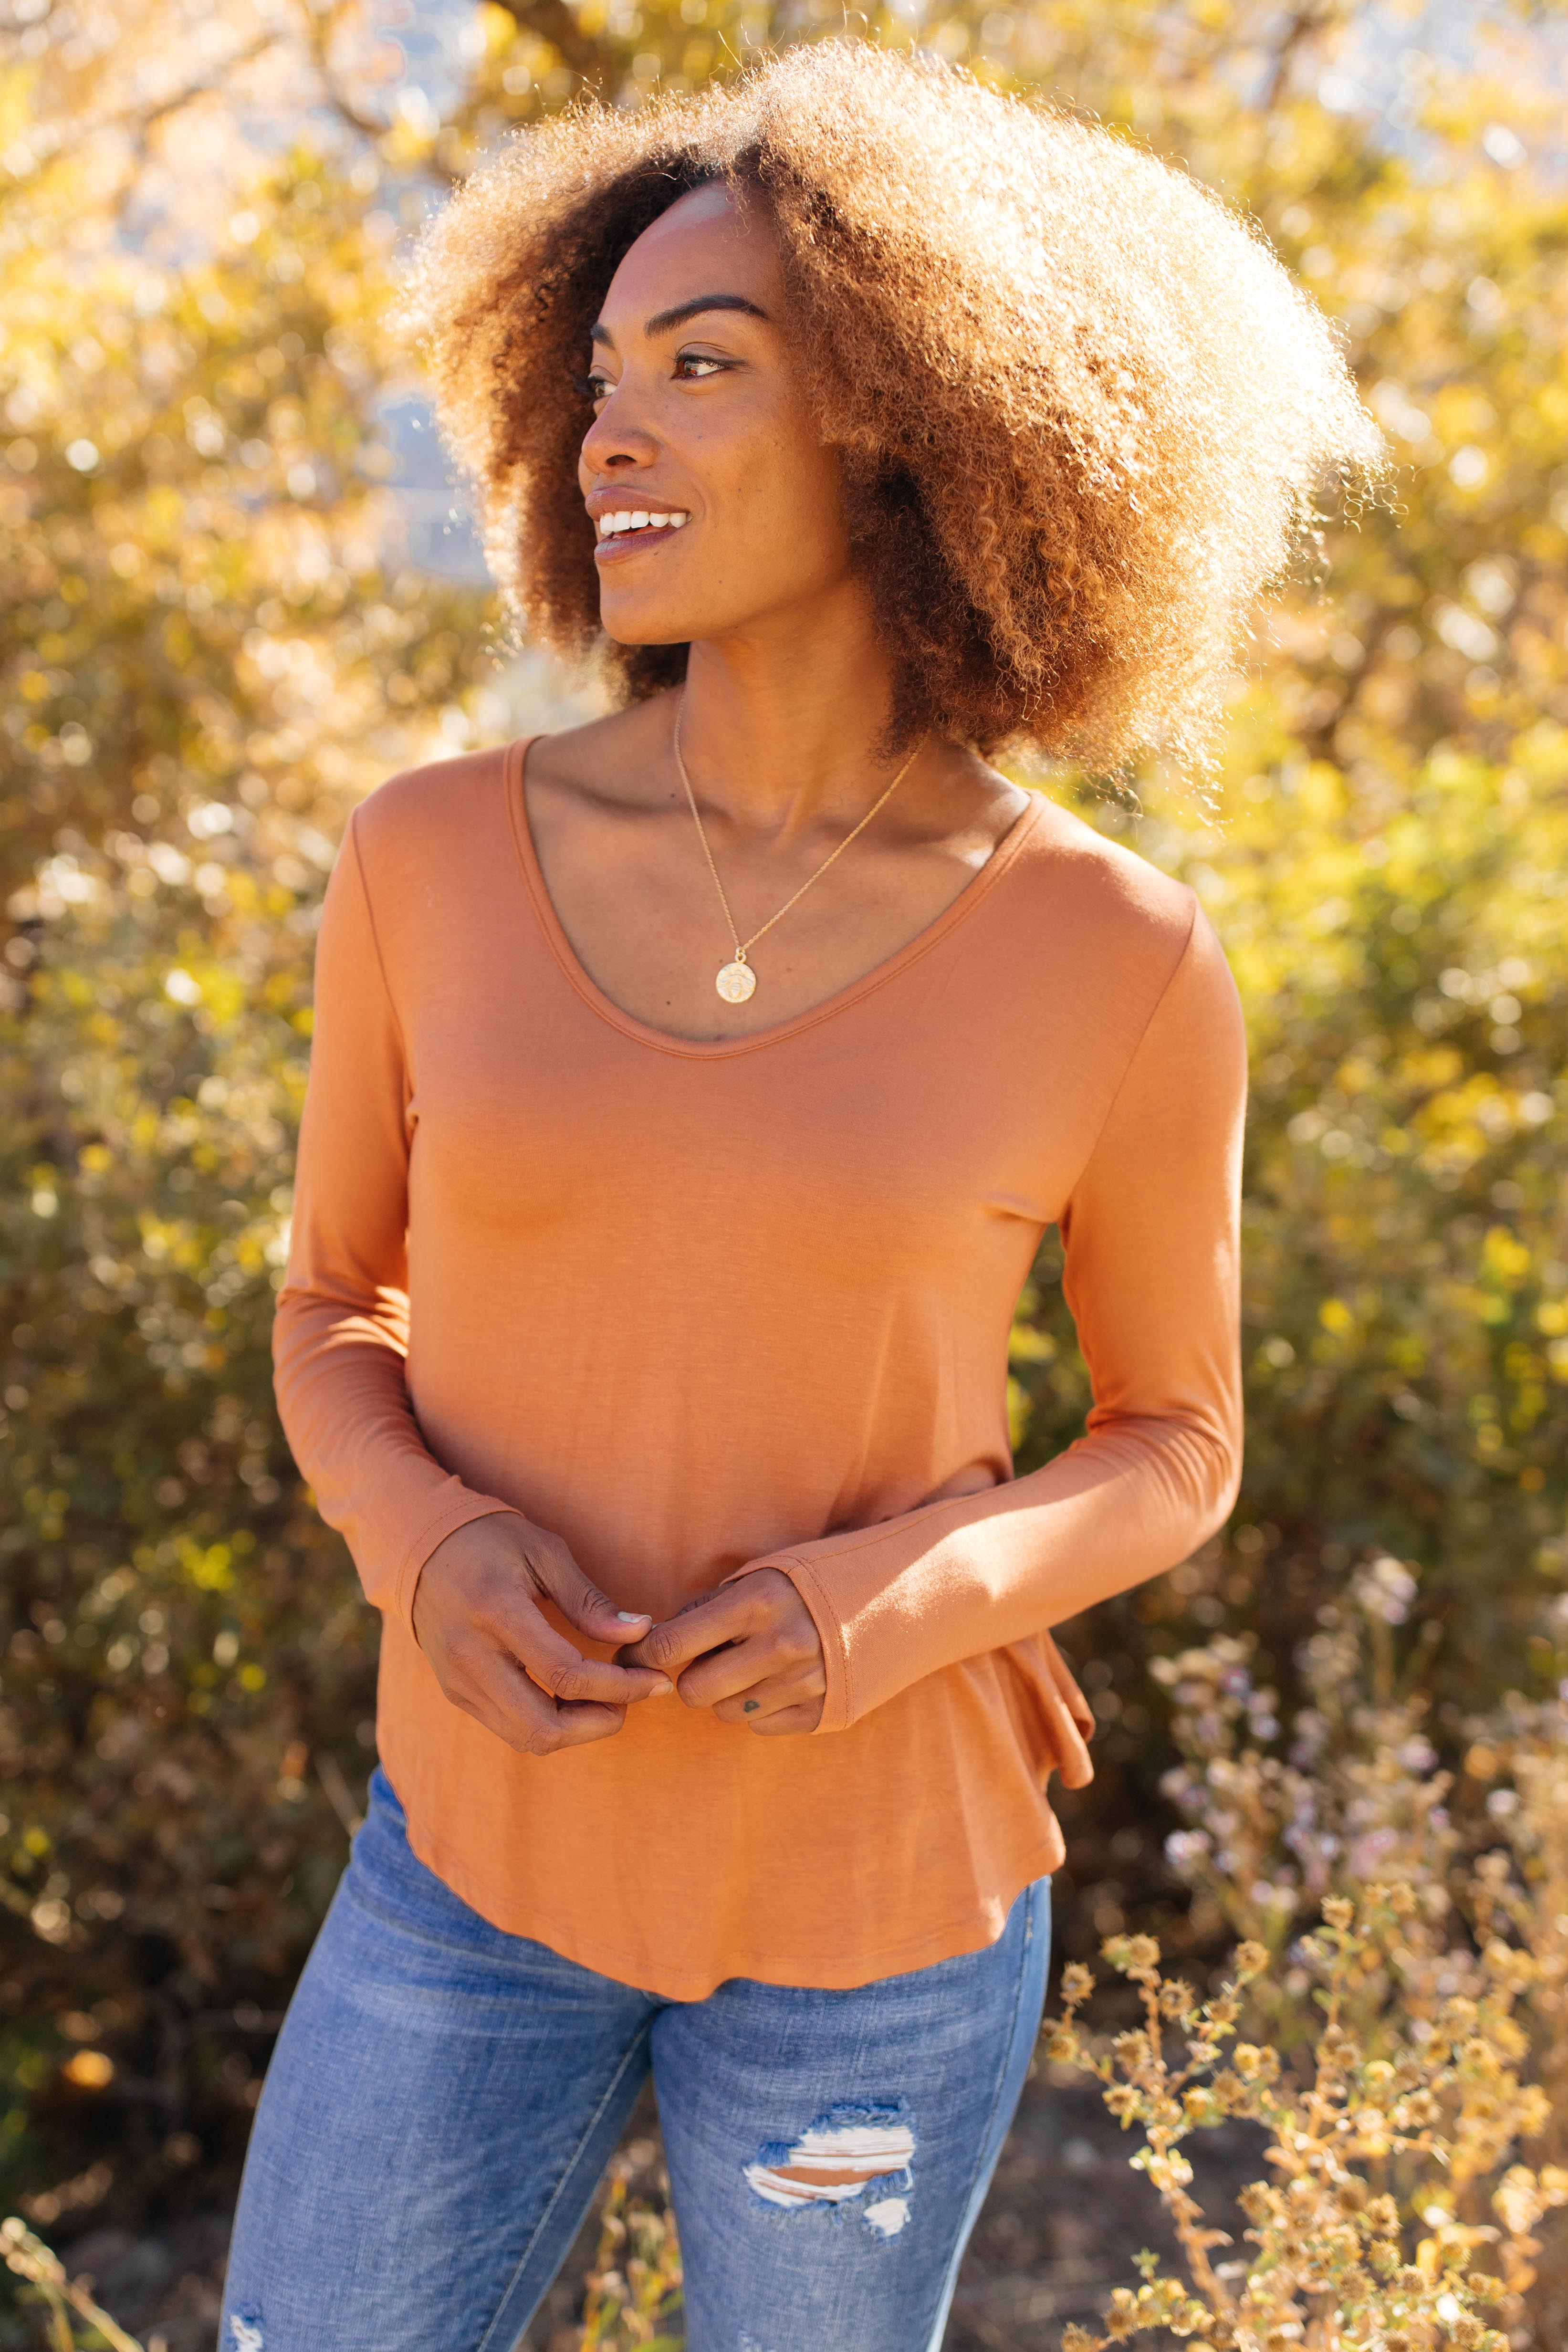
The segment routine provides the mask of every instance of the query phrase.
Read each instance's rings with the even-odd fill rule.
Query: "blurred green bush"
[[[610,20],[555,4],[476,10],[466,89],[444,113],[405,105],[382,137],[329,42],[307,47],[337,140],[247,164],[244,191],[202,198],[167,257],[125,225],[152,127],[239,103],[211,63],[193,59],[190,100],[144,94],[156,7],[80,59],[15,43],[0,81],[0,272],[9,333],[0,369],[0,886],[9,896],[0,1030],[0,1536],[7,1642],[0,1738],[0,2072],[15,2088],[0,2126],[0,2172],[51,2228],[102,2203],[107,2162],[142,2200],[174,2197],[199,2159],[209,2196],[236,2163],[266,2041],[335,1878],[371,1754],[374,1622],[287,1459],[271,1403],[266,1348],[307,1055],[313,910],[346,808],[392,768],[475,740],[493,670],[488,600],[403,563],[377,414],[397,365],[384,339],[391,243],[420,185],[579,88],[700,79],[751,13],[685,1]],[[1568,203],[1530,167],[1531,89],[1425,76],[1406,108],[1426,145],[1401,157],[1362,114],[1327,111],[1313,89],[1360,29],[1354,9],[1300,20],[1195,0],[1188,9],[939,13],[924,37],[997,80],[1050,88],[1180,158],[1255,216],[1338,318],[1397,461],[1393,498],[1329,522],[1320,579],[1290,589],[1243,668],[1213,812],[1151,769],[1134,799],[1046,781],[1199,888],[1236,962],[1256,1050],[1247,1202],[1248,1473],[1233,1528],[1200,1559],[1069,1632],[1102,1721],[1100,1779],[1072,1808],[1077,1944],[1176,1894],[1161,1859],[1162,1695],[1143,1659],[1242,1615],[1261,1627],[1285,1678],[1295,1635],[1369,1547],[1422,1562],[1437,1732],[1517,1680],[1540,1594],[1568,1577],[1568,1244],[1561,1171],[1568,1084]],[[1087,1400],[1047,1247],[1016,1331],[1015,1405],[1023,1464],[1071,1437]],[[124,132],[121,178],[60,131],[77,119]]]

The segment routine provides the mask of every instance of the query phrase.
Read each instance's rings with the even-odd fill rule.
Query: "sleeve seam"
[[[1188,928],[1180,950],[1135,1040],[1102,1118],[1063,1206],[1066,1213],[1089,1171],[1126,1088],[1134,1066],[1191,950],[1196,933],[1201,907],[1196,895],[1188,886],[1191,904]]]
[[[376,962],[377,972],[397,1040],[402,1065],[405,1105],[409,1089],[410,1062],[403,1023],[389,979],[358,835],[358,808],[351,814],[345,835],[345,846],[352,854]]]
[[[832,1608],[825,1582],[813,1564],[795,1555],[784,1555],[784,1562],[792,1571],[792,1582],[804,1580],[811,1590],[802,1597],[807,1599],[808,1608],[814,1596],[818,1605],[811,1611],[820,1635],[824,1631],[823,1620],[827,1620],[840,1673],[844,1695],[841,1723],[828,1727],[847,1729],[856,1720],[854,1703],[854,1675],[848,1645],[837,1611]]]

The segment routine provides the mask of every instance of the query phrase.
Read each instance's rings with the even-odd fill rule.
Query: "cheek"
[[[736,472],[725,500],[728,516],[754,560],[771,576],[795,580],[836,577],[848,562],[848,542],[842,480],[837,459],[797,418],[770,420],[769,428],[757,437],[747,464]]]

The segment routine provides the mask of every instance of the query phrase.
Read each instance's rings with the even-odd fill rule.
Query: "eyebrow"
[[[645,321],[644,332],[650,338],[666,333],[700,314],[716,311],[740,312],[767,321],[769,314],[760,306],[749,299],[736,293],[714,292],[701,296],[653,315]],[[595,321],[590,331],[592,341],[596,344],[613,343],[613,338],[602,321]]]

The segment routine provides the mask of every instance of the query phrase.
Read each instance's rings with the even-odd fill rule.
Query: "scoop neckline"
[[[538,734],[509,742],[503,755],[503,790],[513,843],[531,904],[558,967],[576,994],[602,1021],[636,1043],[680,1058],[709,1060],[727,1059],[788,1041],[844,1012],[889,983],[926,953],[970,914],[1011,863],[1037,822],[1045,804],[1042,795],[1030,792],[1028,803],[981,866],[938,916],[889,957],[806,1010],[735,1040],[691,1040],[661,1030],[624,1010],[597,985],[582,963],[556,912],[539,860],[529,819],[523,782],[527,752],[542,736]]]

